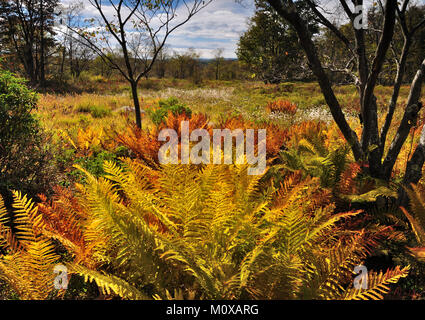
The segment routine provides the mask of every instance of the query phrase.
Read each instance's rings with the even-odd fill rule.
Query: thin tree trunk
[[[421,133],[420,140],[410,160],[408,161],[405,174],[402,185],[398,192],[398,201],[400,206],[407,207],[409,202],[409,200],[405,188],[410,188],[412,184],[417,184],[422,176],[422,168],[424,164],[425,160],[425,126],[424,126]]]
[[[343,135],[351,147],[356,160],[359,160],[363,159],[364,154],[358,139],[357,134],[353,131],[348,123],[332,88],[330,81],[323,68],[317,53],[317,51],[305,22],[296,11],[295,6],[291,1],[290,6],[284,8],[280,0],[268,0],[272,7],[285,19],[291,23],[298,35],[300,43],[306,54],[309,64],[309,66],[313,73],[317,78],[321,90],[333,117]]]
[[[44,25],[45,24],[44,17],[44,11],[43,0],[41,0],[40,3],[40,16],[41,14],[40,21],[40,72],[40,84],[42,88],[45,88],[45,46]]]
[[[411,42],[409,38],[406,38],[404,42],[403,48],[400,60],[398,67],[392,96],[390,102],[388,113],[386,117],[384,125],[381,131],[381,155],[384,152],[387,134],[391,124],[394,113],[396,107],[403,78],[405,72],[405,68],[408,54]]]
[[[384,177],[388,180],[390,179],[392,170],[402,147],[409,134],[411,127],[415,125],[418,114],[422,106],[419,102],[421,94],[422,84],[425,77],[425,59],[416,74],[411,86],[406,108],[403,118],[383,163]]]
[[[142,128],[142,123],[141,116],[140,105],[138,97],[137,87],[137,83],[136,81],[132,81],[131,84],[132,96],[135,110],[136,120],[136,124],[138,128]]]
[[[62,82],[64,73],[64,67],[66,56],[66,47],[64,46],[62,51],[62,55],[60,71],[60,82]]]

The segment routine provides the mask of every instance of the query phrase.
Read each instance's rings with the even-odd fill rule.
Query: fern
[[[384,298],[384,295],[390,291],[389,285],[392,284],[397,283],[400,278],[404,278],[408,275],[409,267],[401,268],[398,266],[393,270],[389,270],[385,273],[379,272],[368,272],[368,282],[367,289],[358,289],[352,288],[347,291],[344,297],[345,300],[380,300]]]
[[[55,248],[49,239],[41,235],[39,231],[42,225],[42,220],[35,205],[29,200],[18,192],[14,191],[13,194],[14,199],[13,206],[15,209],[14,220],[10,221],[8,217],[8,213],[4,207],[3,202],[0,203],[0,231],[0,239],[6,254],[0,257],[0,278],[8,283],[19,296],[21,299],[45,299],[59,293],[54,288],[54,280],[55,276],[53,269],[59,258],[55,253]],[[11,222],[16,232],[12,234],[12,231],[9,226]]]
[[[410,200],[410,206],[411,214],[405,208],[401,207],[402,211],[407,218],[409,222],[414,235],[418,244],[417,247],[407,247],[411,254],[413,256],[420,261],[425,261],[425,204],[423,200],[423,191],[419,187],[412,184],[411,188],[405,188]]]
[[[348,159],[349,149],[345,143],[342,147],[331,149],[328,148],[328,144],[327,137],[324,133],[324,128],[319,123],[313,125],[307,122],[295,127],[292,134],[292,138],[289,144],[289,150],[280,151],[280,155],[286,168],[291,171],[301,170],[304,174],[320,178],[322,185],[326,187],[335,187],[339,181],[340,176],[345,169]]]
[[[79,185],[77,197],[67,199],[73,203],[72,208],[81,213],[70,212],[77,237],[72,237],[52,227],[48,230],[56,240],[80,243],[74,239],[82,238],[85,245],[90,247],[93,252],[84,259],[76,259],[70,263],[70,269],[85,277],[87,281],[95,281],[105,294],[112,293],[126,299],[169,299],[171,291],[180,297],[201,297],[209,299],[230,299],[251,298],[274,299],[342,299],[348,296],[353,268],[362,262],[383,233],[362,230],[350,232],[344,229],[344,222],[361,213],[357,211],[335,214],[329,192],[322,189],[318,179],[302,179],[299,173],[288,176],[278,191],[260,177],[247,175],[247,165],[165,165],[155,169],[138,160],[122,159],[123,168],[111,162],[104,163],[105,177],[97,178],[80,168],[87,176],[86,185]],[[55,216],[54,211],[67,214],[56,201],[64,197],[58,197],[47,210],[47,216]],[[397,280],[390,269],[377,284]],[[103,242],[97,245],[95,234]]]
[[[90,282],[95,281],[97,285],[101,290],[103,294],[109,295],[113,293],[125,299],[142,300],[150,299],[148,297],[125,281],[115,276],[106,274],[103,272],[99,272],[82,267],[83,266],[73,265],[71,271],[75,273],[82,275],[86,281]]]

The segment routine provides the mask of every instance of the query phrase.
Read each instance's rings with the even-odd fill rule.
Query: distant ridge
[[[213,58],[199,58],[198,61],[203,62],[210,62],[216,60]],[[239,59],[235,58],[224,58],[224,60],[229,61],[235,61]]]

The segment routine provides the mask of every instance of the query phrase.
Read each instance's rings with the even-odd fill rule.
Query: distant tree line
[[[45,85],[47,69],[47,61],[54,53],[56,44],[54,39],[55,33],[53,29],[54,21],[56,16],[54,12],[58,4],[58,0],[2,0],[0,3],[0,52],[11,69],[21,69],[26,77],[34,84]]]
[[[41,87],[78,79],[86,74],[100,75],[106,78],[121,76],[128,77],[128,71],[143,78],[150,77],[188,79],[198,83],[204,79],[225,80],[241,79],[247,74],[235,59],[224,59],[222,48],[213,51],[214,59],[200,59],[200,55],[195,50],[190,48],[183,52],[176,52],[169,49],[162,40],[156,35],[151,39],[147,37],[143,20],[149,21],[148,14],[154,15],[159,8],[149,7],[150,1],[117,1],[124,8],[134,8],[133,21],[141,21],[143,26],[135,38],[126,37],[124,42],[113,45],[109,41],[116,41],[115,37],[120,36],[119,22],[104,20],[100,18],[86,19],[82,18],[83,3],[77,2],[64,6],[57,0],[1,0],[0,5],[0,55],[3,67],[27,78],[33,87]],[[168,1],[163,4],[161,10],[169,10],[170,19],[164,23],[169,24],[173,19],[178,1]],[[192,11],[187,12],[189,18],[202,8],[205,2],[195,0]],[[98,10],[101,17],[106,6],[101,2],[93,1],[92,5]],[[120,14],[124,14],[120,8],[116,7]],[[127,65],[135,66],[129,71]],[[138,82],[137,77],[129,82]],[[113,0],[109,5],[115,5]],[[156,30],[151,30],[153,35]]]
[[[134,87],[140,78],[167,78],[188,79],[198,84],[204,79],[223,80],[256,79],[269,83],[298,80],[314,80],[313,75],[294,28],[273,9],[267,0],[255,0],[255,13],[250,19],[246,31],[241,35],[236,52],[238,59],[224,59],[222,47],[215,50],[212,59],[201,59],[196,50],[190,48],[185,51],[173,51],[151,30],[152,37],[148,36],[145,29],[153,15],[158,14],[154,7],[148,5],[162,2],[146,0],[118,1],[117,11],[130,8],[135,8],[133,19],[140,22],[140,32],[132,33],[131,39],[128,34],[124,42],[111,43],[121,36],[119,21],[103,21],[105,4],[92,0],[92,5],[100,13],[98,18],[84,19],[82,13],[84,6],[80,1],[64,6],[57,0],[1,0],[0,5],[0,56],[4,68],[27,78],[33,87],[43,87],[78,79],[87,75],[98,75],[109,78],[137,73],[130,83]],[[318,49],[318,53],[326,73],[334,83],[349,83],[353,81],[349,71],[353,64],[335,32],[323,26],[307,0],[294,2],[300,13],[308,23],[308,28]],[[406,57],[403,82],[410,82],[416,73],[415,67],[425,58],[425,28],[420,28],[409,40],[409,53]],[[397,73],[394,62],[403,49],[403,32],[401,25],[397,23],[391,47],[386,57],[377,81],[385,85],[391,84]],[[367,12],[369,25],[364,31],[366,47],[372,49],[366,54],[371,55],[379,42],[380,31],[378,27],[383,19],[382,11],[375,4]],[[425,15],[425,6],[411,6],[406,13],[408,23],[414,25]],[[171,18],[164,25],[171,23],[178,1],[168,1],[161,10],[168,10]],[[353,38],[354,34],[348,23],[338,25],[338,31],[347,38]],[[203,7],[202,1],[195,1],[192,12],[188,11],[188,19]],[[116,5],[112,0],[109,5]]]

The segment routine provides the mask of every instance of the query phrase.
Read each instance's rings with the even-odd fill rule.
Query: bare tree
[[[336,25],[331,22],[321,8],[320,0],[304,0],[309,6],[318,21],[336,35],[346,49],[349,59],[344,71],[350,74],[355,81],[360,98],[361,106],[360,120],[363,129],[360,140],[348,123],[339,102],[335,95],[330,81],[319,58],[318,51],[307,26],[297,7],[298,3],[291,0],[267,0],[277,12],[293,26],[297,33],[301,45],[305,52],[311,69],[317,78],[322,92],[334,119],[345,138],[351,146],[355,159],[367,162],[370,175],[376,178],[389,180],[397,158],[410,130],[415,124],[422,105],[420,101],[421,88],[425,75],[425,60],[419,67],[415,77],[411,84],[410,92],[402,120],[386,154],[384,154],[388,131],[393,119],[394,111],[396,107],[405,69],[406,59],[414,33],[425,25],[425,18],[417,24],[412,26],[406,22],[406,13],[411,0],[405,0],[399,5],[396,0],[386,0],[385,5],[379,2],[383,17],[378,43],[371,59],[366,53],[367,49],[365,38],[365,26],[359,23],[360,12],[359,7],[365,10],[363,0],[352,0],[351,5],[345,0],[338,1],[351,23],[354,39],[347,38]],[[378,126],[377,100],[374,94],[375,87],[394,36],[394,27],[397,22],[403,30],[404,40],[404,45],[401,55],[397,60],[397,75],[394,81],[394,87],[384,124],[380,130]],[[406,185],[418,181],[425,156],[425,129],[422,134],[421,141],[407,167],[404,181]]]
[[[107,63],[121,74],[130,83],[135,110],[137,126],[141,128],[142,123],[137,89],[138,83],[142,77],[146,76],[151,69],[171,33],[186,23],[213,0],[116,0],[88,0],[99,13],[99,17],[88,20],[92,24],[88,27],[80,28],[68,27],[84,39],[86,44]]]
[[[158,78],[164,78],[166,73],[166,69],[167,61],[168,61],[170,57],[169,55],[167,46],[164,46],[159,52],[157,56],[156,69],[156,74]]]
[[[215,79],[218,80],[219,80],[220,76],[220,68],[221,64],[224,59],[223,56],[224,48],[218,48],[214,50],[214,55],[215,73]]]
[[[65,7],[61,5],[59,9],[60,13],[59,16],[59,30],[61,35],[62,33],[61,46],[62,56],[60,70],[60,78],[62,79],[65,68],[65,63],[68,57],[69,67],[69,71],[72,76],[76,78],[80,76],[81,72],[87,69],[93,59],[93,52],[89,47],[89,43],[84,43],[85,39],[77,35],[79,41],[76,41],[74,32],[67,28],[63,29],[63,26],[68,26],[72,28],[77,28],[83,25],[82,13],[85,5],[81,2],[76,2]]]

